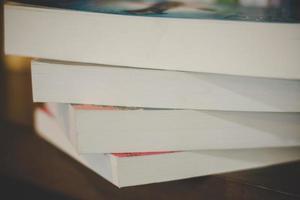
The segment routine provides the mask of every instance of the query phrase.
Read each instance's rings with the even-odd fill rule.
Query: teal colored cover
[[[174,18],[208,19],[226,20],[245,21],[265,22],[300,23],[300,0],[197,0],[177,1],[155,0],[75,0],[46,0],[42,1],[34,0],[14,0],[13,2],[28,4],[35,6],[40,6],[54,8],[77,10],[81,11],[102,13],[124,15],[147,16],[155,17]]]

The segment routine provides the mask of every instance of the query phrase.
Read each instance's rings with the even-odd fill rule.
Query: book
[[[300,145],[300,113],[239,112],[194,110],[171,110],[136,108],[131,108],[107,106],[80,105],[60,104],[56,109],[61,116],[56,118],[65,118],[60,123],[78,152],[83,153],[135,152],[154,151],[168,151],[214,149],[230,149],[274,147],[288,147]],[[56,107],[54,103],[50,108]]]
[[[90,154],[78,154],[67,138],[66,135],[58,124],[54,117],[41,110],[35,110],[35,127],[38,133],[41,137],[69,155],[76,160],[106,179],[110,182],[119,187],[123,187],[144,184],[154,183],[214,174],[261,167],[268,166],[280,163],[289,162],[299,160],[300,156],[300,147],[286,148],[247,149],[233,150],[202,150],[186,152],[156,153],[151,152],[145,153],[118,153],[100,154],[96,153]]]
[[[131,68],[113,67],[102,65],[98,65],[42,60],[32,60],[32,76],[33,98],[34,102],[49,102],[102,105],[115,105],[129,107],[165,108],[174,109],[194,109],[236,111],[254,111],[277,112],[300,112],[300,80],[290,80],[248,77],[225,75],[206,73],[182,72],[162,70],[140,69]]]
[[[5,42],[5,50],[6,54],[88,63],[106,64],[117,66],[127,66],[141,68],[148,68],[216,73],[238,75],[294,79],[300,79],[300,70],[299,66],[300,58],[300,31],[299,4],[297,0],[287,0],[269,1],[269,3],[254,5],[250,3],[254,1],[161,1],[157,0],[143,1],[126,0],[118,1],[108,0],[104,1],[88,0],[63,1],[53,0],[48,1],[26,0],[14,0],[7,3],[4,8]]]

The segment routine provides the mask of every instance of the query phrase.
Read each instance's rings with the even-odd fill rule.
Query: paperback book
[[[264,1],[260,4],[250,4],[255,1],[208,1],[163,1],[157,0],[145,1],[125,0],[119,1],[107,0],[103,1],[91,0],[60,1],[56,0],[45,1],[29,0],[14,0],[7,3],[4,8],[5,42],[5,48],[6,54],[88,63],[92,63],[131,67],[203,72],[237,75],[266,77],[290,79],[300,79],[300,63],[300,27],[299,2],[295,0]]]
[[[62,119],[60,123],[78,152],[83,153],[135,152],[156,151],[170,151],[212,149],[233,149],[252,148],[275,147],[291,147],[300,145],[300,113],[238,112],[214,111],[197,110],[199,111],[189,110],[153,109],[143,108],[134,108],[103,106],[62,104],[50,104],[49,110],[54,109],[53,113],[59,113],[58,119]]]
[[[296,147],[290,148],[277,148],[255,149],[221,150],[203,150],[183,152],[176,152],[120,153],[113,153],[101,154],[95,153],[87,154],[77,153],[75,149],[71,144],[53,116],[46,112],[38,109],[35,113],[35,125],[37,132],[41,137],[69,155],[73,158],[118,187],[123,187],[167,181],[222,173],[268,166],[276,164],[295,161],[300,159],[300,149]]]

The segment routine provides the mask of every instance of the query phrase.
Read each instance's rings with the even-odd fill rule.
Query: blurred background
[[[1,56],[0,67],[0,117],[5,119],[14,123],[31,126],[33,121],[33,107],[31,91],[30,66],[30,58],[11,56],[5,56],[4,53],[3,13],[3,5],[4,1],[1,1],[0,33],[1,34],[0,45]]]

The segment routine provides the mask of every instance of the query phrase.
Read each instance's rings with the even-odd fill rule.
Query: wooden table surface
[[[220,199],[237,199],[242,200],[247,199],[251,200],[260,199],[280,200],[289,199],[300,199],[300,162],[289,163],[265,168],[237,172],[162,183],[131,187],[119,189],[57,149],[53,146],[37,136],[32,127],[32,113],[33,107],[31,95],[30,75],[29,69],[18,71],[0,69],[0,199],[111,199],[115,200],[122,199],[153,199],[157,200],[162,199],[170,199],[174,200],[181,199],[202,199],[206,200],[211,199],[215,200]]]

